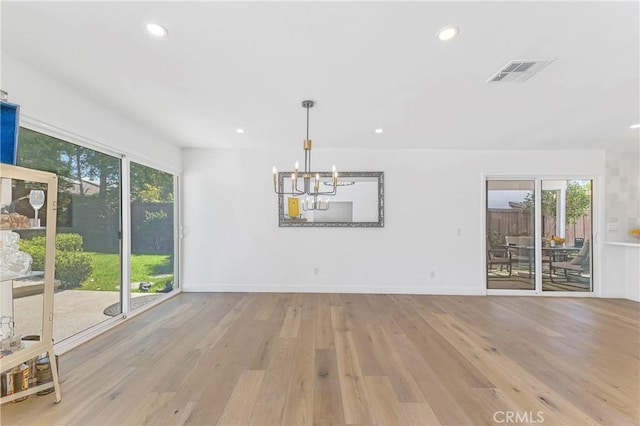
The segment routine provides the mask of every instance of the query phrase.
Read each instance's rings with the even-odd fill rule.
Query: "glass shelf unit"
[[[0,268],[0,324],[2,351],[0,355],[0,369],[3,388],[0,403],[16,400],[53,387],[55,392],[55,403],[60,402],[61,396],[52,336],[53,320],[53,306],[57,193],[57,178],[55,174],[2,164],[0,168],[0,205],[1,209],[0,236],[0,253],[2,257]],[[35,359],[44,355],[48,355],[52,380],[38,384],[35,377]],[[44,242],[31,255],[21,250],[19,239],[42,235]],[[19,373],[29,368],[29,374],[24,376]]]

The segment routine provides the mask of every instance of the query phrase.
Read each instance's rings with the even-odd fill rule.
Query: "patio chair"
[[[518,269],[527,269],[530,275],[532,274],[533,270],[534,251],[533,242],[533,238],[529,236],[506,236],[505,238],[510,254],[511,252],[512,264]]]
[[[491,270],[499,267],[500,272],[506,269],[508,275],[505,277],[510,277],[512,273],[512,256],[510,250],[504,248],[500,248],[496,249],[492,248],[490,243],[491,242],[487,241],[487,273],[490,273]]]
[[[590,273],[590,240],[585,240],[583,245],[577,255],[570,260],[559,262],[554,262],[551,258],[549,272],[551,281],[557,283],[554,279],[554,272],[556,276],[561,275],[562,278],[568,282],[571,281],[583,283],[589,280],[589,277],[584,275]]]
[[[516,268],[516,274],[528,272],[530,278],[533,276],[535,264],[535,250],[533,237],[529,236],[506,236],[505,239],[507,243],[508,249],[511,254],[512,266]],[[543,254],[541,262],[544,265],[550,262]]]

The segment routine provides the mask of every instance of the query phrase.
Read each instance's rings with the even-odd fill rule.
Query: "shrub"
[[[44,271],[45,249],[45,238],[41,236],[37,236],[30,239],[24,240],[23,239],[19,240],[19,249],[31,255],[33,259],[32,265],[31,266],[32,270],[39,271]]]
[[[61,281],[64,288],[71,288],[79,286],[91,273],[93,269],[90,255],[83,252],[83,240],[81,235],[69,233],[56,235],[55,277]],[[44,271],[45,249],[45,236],[36,236],[26,240],[20,240],[19,244],[20,250],[28,253],[33,257],[32,270],[40,271]]]
[[[68,251],[79,252],[83,251],[83,237],[79,234],[69,233],[56,234],[56,249],[62,251]]]
[[[58,251],[56,253],[56,268],[55,272],[56,278],[62,282],[62,287],[66,289],[77,287],[92,273],[93,269],[90,254],[76,251]]]

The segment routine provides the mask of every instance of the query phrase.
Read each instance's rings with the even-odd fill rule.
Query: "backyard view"
[[[131,283],[138,283],[149,282],[153,285],[144,291],[152,292],[163,290],[167,282],[171,282],[173,278],[173,265],[170,256],[164,255],[134,255],[131,256]],[[80,289],[86,290],[109,291],[118,291],[120,279],[119,262],[119,255],[92,252],[88,252],[91,259],[93,270],[89,276],[82,282]],[[138,288],[132,288],[131,291],[135,293],[142,291]]]
[[[56,239],[56,278],[59,282],[58,289],[96,290],[101,291],[119,291],[120,275],[120,256],[116,254],[93,252],[87,252],[83,250],[82,237],[78,234],[62,234],[58,233]],[[170,255],[146,254],[131,254],[131,281],[135,283],[142,282],[151,283],[150,287],[141,291],[148,291],[163,290],[167,281],[173,279],[173,263]],[[40,236],[19,240],[20,250],[28,253],[33,257],[32,270],[41,271],[44,267],[44,252],[45,238]],[[139,288],[132,288],[132,292],[140,292]]]
[[[542,254],[539,265],[536,258],[535,184],[533,180],[493,180],[487,182],[487,285],[489,289],[535,290],[536,286],[536,275],[541,275],[541,291],[592,291],[591,259],[591,203],[592,197],[590,180],[541,180],[540,254]],[[536,273],[541,266],[540,274]]]
[[[121,197],[122,162],[119,158],[23,128],[19,132],[17,165],[58,174],[58,197],[55,275],[56,279],[56,290],[54,298],[54,340],[60,341],[121,313],[123,298],[131,297],[130,310],[137,309],[174,289],[174,175],[132,162],[130,164],[130,221],[131,237],[130,282],[125,286],[120,285],[123,261],[121,243],[122,202]],[[36,233],[26,231],[21,233],[20,249],[33,257],[32,271],[41,270],[44,260],[44,238]],[[33,217],[33,211],[26,203],[17,208],[28,217]],[[30,300],[22,300],[21,304],[28,305]]]

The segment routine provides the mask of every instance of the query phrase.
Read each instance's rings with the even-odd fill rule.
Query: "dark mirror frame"
[[[368,177],[377,178],[378,184],[378,189],[377,193],[378,197],[378,222],[285,222],[284,215],[284,195],[278,195],[278,209],[279,227],[372,227],[384,227],[384,172],[378,171],[368,171],[364,172],[339,172],[338,180],[359,177]],[[285,178],[291,178],[292,171],[278,172],[278,187],[283,188]],[[332,177],[332,172],[319,172],[321,177]],[[340,186],[337,190],[340,191]]]

